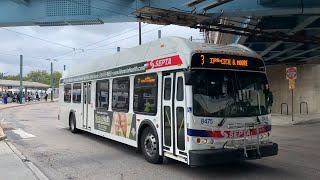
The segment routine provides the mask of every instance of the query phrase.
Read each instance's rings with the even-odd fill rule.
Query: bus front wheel
[[[162,163],[162,156],[159,155],[159,142],[155,132],[149,127],[147,127],[143,132],[141,138],[141,148],[143,153],[146,160],[151,163],[156,164]]]
[[[72,133],[77,133],[78,131],[78,129],[76,127],[76,119],[74,113],[73,113],[70,115],[69,122],[70,120],[69,127]]]

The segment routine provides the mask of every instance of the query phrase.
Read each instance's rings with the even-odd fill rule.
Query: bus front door
[[[90,125],[88,124],[89,120],[90,109],[91,99],[91,83],[83,83],[83,113],[82,111],[83,117],[83,128],[86,129],[90,129]]]
[[[176,73],[168,73],[163,75],[162,109],[163,141],[163,147],[164,151],[180,157],[186,157],[187,153],[186,152],[185,143],[186,139],[185,122],[186,117],[185,104],[185,94],[184,75],[181,71]]]

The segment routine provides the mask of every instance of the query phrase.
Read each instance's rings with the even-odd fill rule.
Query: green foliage
[[[50,73],[47,73],[49,72],[42,70],[44,71],[37,70],[39,71],[32,71],[30,72],[24,77],[23,78],[24,81],[28,81],[37,82],[45,84],[50,85]],[[54,71],[53,73],[53,77],[54,87],[59,87],[59,81],[62,76],[62,74],[58,71]],[[20,80],[19,74],[17,75],[12,75],[4,76],[3,79],[8,80]]]
[[[9,76],[4,76],[3,79],[8,80],[19,80],[19,75],[7,75]]]

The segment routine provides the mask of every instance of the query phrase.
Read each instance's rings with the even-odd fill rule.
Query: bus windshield
[[[269,90],[265,73],[255,72],[250,72],[226,70],[197,70],[192,74],[193,96],[193,111],[195,116],[212,117],[248,117],[268,114],[272,101],[271,93]]]

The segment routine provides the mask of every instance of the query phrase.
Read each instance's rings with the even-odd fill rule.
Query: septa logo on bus
[[[188,129],[187,131],[187,135],[192,136],[206,137],[219,138],[241,138],[245,135],[243,130],[204,130],[192,129]],[[261,127],[259,129],[259,134],[264,133],[271,131],[271,125],[267,125],[269,126]],[[247,137],[248,136],[252,136],[257,135],[257,133],[256,129],[249,129],[245,131]]]
[[[146,69],[148,70],[153,69],[166,67],[178,65],[182,65],[183,64],[181,58],[180,59],[179,55],[176,55],[174,56],[163,58],[158,59],[150,61],[147,61],[147,67]]]
[[[220,132],[224,139],[225,138],[243,138],[244,136],[244,131],[240,130],[236,130],[234,131],[222,131]],[[246,136],[253,136],[257,135],[257,133],[256,129],[249,129],[251,130],[246,130]],[[259,134],[268,132],[267,128],[262,127],[260,128],[259,129]]]

